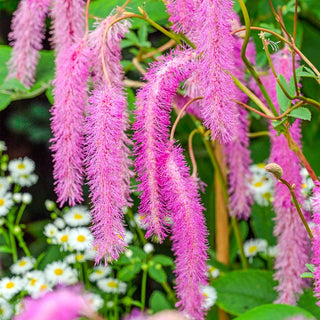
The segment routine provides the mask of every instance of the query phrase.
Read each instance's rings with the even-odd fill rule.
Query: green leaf
[[[2,93],[0,93],[0,111],[3,110],[10,104],[11,100],[10,95]]]
[[[46,94],[45,92],[47,99],[48,97],[48,101],[51,102],[49,103],[53,105],[54,103],[53,88],[53,86],[51,86],[46,90]]]
[[[12,252],[11,248],[10,248],[6,246],[0,246],[0,252],[3,253],[12,253]]]
[[[280,107],[280,111],[281,113],[285,112],[288,108],[291,102],[282,90],[280,86],[277,81],[276,87],[277,99]],[[289,91],[287,82],[283,75],[279,73],[278,77],[280,82],[284,88],[287,92]]]
[[[304,107],[300,107],[300,108],[295,109],[290,112],[289,115],[290,116],[292,117],[301,119],[311,121],[311,114],[310,110]]]
[[[9,78],[11,79],[6,80],[0,87],[1,90],[5,90],[18,91],[26,92],[28,90],[18,79],[14,78]]]
[[[162,255],[158,254],[160,255],[155,255],[152,260],[153,262],[158,263],[164,266],[172,266],[174,263],[172,259],[173,258],[167,257],[169,256]]]
[[[40,59],[37,67],[36,76],[36,82],[32,88],[30,88],[30,91],[32,91],[34,86],[35,87],[44,82],[45,83],[46,83],[50,82],[54,77],[55,71],[54,54],[53,50],[49,51],[42,50],[41,52],[40,50]]]
[[[313,273],[309,272],[306,272],[301,274],[301,278],[314,278],[314,277]]]
[[[153,312],[155,313],[164,310],[172,309],[172,307],[170,303],[168,301],[165,296],[161,291],[155,290],[151,295],[150,299],[149,300],[149,305]]]
[[[235,315],[239,315],[260,305],[271,303],[276,299],[277,295],[274,289],[276,283],[273,279],[272,273],[270,272],[259,270],[244,270],[242,271],[234,271],[220,276],[213,284],[217,291],[217,305],[229,313]]]
[[[267,304],[255,308],[236,318],[235,320],[271,320],[269,319],[276,320],[283,320],[287,318],[300,315],[305,317],[309,320],[317,320],[312,315],[312,314],[298,307],[288,305],[280,304]]]
[[[152,264],[148,269],[149,276],[156,281],[160,283],[162,283],[166,281],[167,277],[165,271],[162,269],[161,264]]]
[[[320,319],[320,309],[318,305],[315,303],[318,301],[316,297],[314,297],[314,293],[313,293],[312,289],[308,289],[310,290],[305,291],[303,295],[301,295],[297,305],[302,308],[308,311],[316,317],[316,319]]]
[[[124,267],[118,272],[118,276],[119,280],[124,281],[129,281],[133,279],[140,271],[142,266],[141,262],[136,262],[136,263],[128,265]]]
[[[0,62],[1,60],[0,69],[0,84],[2,84],[5,80],[6,77],[8,73],[8,71],[6,63],[10,58],[11,52],[11,47],[6,45],[0,45]]]
[[[139,29],[138,32],[139,42],[142,42],[147,41],[148,33],[148,29],[146,25],[142,25]]]
[[[133,246],[129,246],[129,248],[127,248],[133,252],[132,258],[139,258],[140,260],[144,260],[147,256],[147,255],[143,250],[138,247]]]
[[[315,272],[315,266],[312,264],[305,264],[309,271],[314,272]]]

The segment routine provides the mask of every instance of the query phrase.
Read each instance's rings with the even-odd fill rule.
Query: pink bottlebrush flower
[[[84,114],[87,96],[86,92],[87,88],[87,80],[89,73],[90,61],[89,59],[90,53],[84,41],[80,41],[82,42],[62,51],[57,59],[57,68],[56,77],[54,81],[54,93],[55,101],[51,110],[52,116],[52,121],[51,126],[53,134],[51,149],[53,151],[54,171],[53,173],[56,186],[55,190],[58,196],[58,201],[61,205],[67,201],[73,206],[78,202],[82,202],[83,160],[83,153],[82,149],[84,140],[83,136]]]
[[[134,151],[136,155],[135,166],[140,183],[138,186],[141,201],[139,211],[142,221],[148,228],[146,236],[156,235],[160,242],[165,238],[167,229],[165,219],[167,215],[166,205],[163,200],[162,182],[162,178],[159,173],[159,169],[163,164],[159,163],[159,159],[166,150],[166,146],[169,136],[171,102],[181,82],[185,80],[191,73],[194,67],[191,51],[181,51],[177,50],[174,54],[169,55],[163,58],[152,66],[145,76],[145,78],[148,82],[138,91],[136,103],[137,107],[135,112],[136,116],[136,121],[133,127],[135,131],[134,135],[135,145]]]
[[[248,134],[249,126],[248,113],[245,108],[237,105],[238,118],[238,122],[235,127],[232,140],[225,145],[225,150],[226,158],[229,168],[228,180],[229,184],[229,211],[231,216],[241,219],[248,219],[251,211],[250,207],[253,203],[253,196],[250,191],[248,185],[248,180],[251,175],[249,168],[251,162],[249,146],[249,138]],[[246,68],[241,58],[241,50],[243,42],[243,39],[234,36],[234,67],[232,71],[233,75],[245,84],[245,70]],[[248,99],[247,95],[237,88],[235,89],[237,100],[246,103]],[[234,12],[234,24],[239,25],[239,17]]]
[[[64,49],[69,48],[80,39],[84,36],[84,10],[85,0],[54,0],[52,3],[52,7],[51,14],[53,21],[53,41],[57,55]]]
[[[111,82],[116,85],[122,87],[123,75],[122,67],[120,63],[121,57],[121,41],[129,31],[131,24],[127,19],[118,22],[112,25],[108,30],[106,39],[103,41],[105,31],[110,25],[114,19],[114,16],[108,16],[107,18],[100,22],[95,23],[95,28],[89,35],[88,42],[92,52],[92,58],[93,64],[92,68],[93,72],[93,82],[99,83],[102,81],[106,81],[102,66],[101,47],[104,42],[104,55],[108,77]]]
[[[165,180],[165,184],[163,188],[166,204],[168,209],[171,213],[173,223],[172,228],[173,251],[176,257],[176,286],[178,301],[177,306],[192,319],[204,319],[205,311],[201,306],[203,302],[204,297],[200,290],[202,285],[207,285],[207,268],[206,264],[207,256],[207,230],[205,224],[205,220],[198,190],[198,182],[195,177],[191,177],[184,157],[182,153],[182,148],[178,146],[174,146],[173,142],[169,142],[167,154],[163,158],[165,165],[163,175]]]
[[[230,0],[203,0],[198,4],[194,19],[197,23],[197,32],[194,40],[199,54],[199,63],[197,69],[197,74],[199,78],[199,88],[204,99],[200,103],[205,126],[211,130],[211,136],[213,140],[218,139],[221,143],[225,143],[231,140],[234,132],[234,127],[237,123],[237,115],[235,103],[230,100],[235,97],[235,86],[232,79],[225,71],[233,72],[233,51],[234,37],[230,34],[233,15],[232,7],[234,3]]]
[[[177,109],[177,114],[185,105],[187,103],[191,100],[191,98],[187,96],[183,96],[180,94],[176,94],[173,99],[172,106]],[[189,105],[185,111],[185,113],[190,114],[194,116],[200,120],[202,120],[202,116],[200,112],[200,108],[199,101],[194,101]]]
[[[12,21],[12,31],[9,35],[9,39],[13,47],[11,57],[8,63],[9,71],[7,78],[16,78],[29,89],[34,82],[37,64],[40,56],[39,51],[42,47],[42,41],[44,37],[45,18],[47,13],[50,0],[22,0],[19,4],[18,8],[14,14]]]
[[[316,181],[315,186],[313,190],[313,194],[311,199],[312,201],[313,221],[315,225],[312,229],[313,233],[312,247],[313,253],[312,258],[312,262],[315,266],[315,270],[314,275],[315,282],[314,286],[315,296],[319,299],[320,297],[320,182]],[[320,306],[320,302],[318,300],[317,305]]]
[[[81,289],[79,286],[73,287],[65,287],[61,286],[51,292],[47,292],[38,299],[33,299],[29,296],[23,300],[23,308],[22,312],[14,317],[14,320],[57,320],[55,319],[64,320],[77,320],[81,315],[91,317],[94,313],[89,303],[86,299]]]
[[[92,229],[95,239],[94,244],[97,250],[96,260],[97,262],[104,258],[106,264],[108,259],[111,261],[118,258],[120,253],[124,251],[126,244],[124,240],[125,236],[125,230],[123,226],[123,215],[122,208],[128,204],[127,194],[125,190],[127,186],[125,181],[122,179],[123,167],[123,151],[126,147],[123,138],[123,110],[126,106],[126,99],[122,91],[115,87],[101,86],[93,91],[89,101],[88,113],[86,129],[87,134],[86,153],[87,176],[89,181],[92,204],[93,225]]]
[[[276,289],[280,293],[276,303],[282,303],[295,305],[298,298],[306,285],[306,281],[299,276],[306,271],[305,265],[309,260],[310,245],[307,233],[292,202],[290,193],[286,186],[277,181],[275,188],[274,199],[274,205],[276,216],[276,224],[274,232],[278,239],[277,248],[278,252],[275,263],[275,273],[274,278],[280,282]],[[300,173],[301,166],[299,160],[294,153],[289,148],[286,139],[283,135],[277,136],[275,131],[270,125],[271,141],[271,151],[270,162],[276,163],[282,167],[284,173],[282,177],[291,184],[296,184],[295,192],[299,203],[303,203],[304,199],[302,192],[302,177]],[[286,48],[273,55],[272,59],[276,72],[282,74],[289,81],[293,73],[291,56]],[[279,111],[279,106],[276,97],[276,82],[274,77],[271,73],[267,78],[262,79],[265,86],[270,96],[275,98],[272,100]],[[297,143],[300,144],[301,134],[300,125],[300,121],[297,119],[290,129],[290,133]]]

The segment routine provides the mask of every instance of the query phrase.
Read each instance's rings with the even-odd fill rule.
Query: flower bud
[[[32,197],[30,193],[23,193],[22,196],[22,202],[25,204],[30,204],[32,200]]]
[[[46,200],[45,202],[45,206],[48,211],[52,211],[54,210],[56,206],[54,202],[50,200]]]
[[[281,179],[282,175],[283,175],[283,171],[281,167],[281,166],[277,165],[279,164],[273,163],[269,163],[271,164],[266,165],[265,170],[271,173],[276,177],[274,178]]]

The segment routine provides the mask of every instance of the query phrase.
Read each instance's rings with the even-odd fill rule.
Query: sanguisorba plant
[[[204,213],[199,194],[201,184],[196,173],[190,174],[182,149],[171,130],[170,114],[173,102],[178,100],[178,91],[184,90],[185,96],[191,99],[199,121],[198,127],[211,153],[215,140],[221,145],[229,167],[228,184],[224,186],[226,203],[237,231],[236,219],[248,219],[253,198],[248,186],[250,158],[248,131],[248,109],[270,120],[271,152],[270,160],[281,166],[284,172],[283,177],[277,177],[274,199],[276,222],[275,234],[278,238],[275,279],[280,283],[277,287],[279,296],[276,302],[294,305],[307,282],[299,278],[308,260],[310,244],[296,209],[304,222],[311,216],[302,212],[298,202],[303,201],[300,168],[304,165],[314,180],[318,180],[300,149],[300,120],[307,112],[303,105],[309,103],[319,108],[319,103],[301,95],[296,54],[309,65],[315,73],[320,74],[295,46],[295,36],[288,34],[279,15],[274,11],[286,37],[273,33],[284,42],[284,47],[271,56],[267,45],[275,45],[260,34],[271,67],[262,78],[253,66],[255,53],[254,46],[250,39],[250,22],[243,0],[239,1],[246,24],[245,35],[237,36],[242,30],[231,0],[167,0],[166,4],[172,26],[172,33],[153,22],[140,7],[141,15],[125,11],[126,3],[103,20],[96,23],[90,32],[88,26],[88,1],[86,14],[84,0],[22,0],[12,22],[12,57],[9,62],[9,78],[16,77],[28,88],[32,85],[42,41],[45,15],[49,13],[53,21],[52,38],[56,56],[56,76],[53,83],[54,104],[51,110],[51,125],[53,133],[51,148],[53,153],[54,173],[58,202],[62,205],[67,201],[72,207],[83,200],[82,185],[86,175],[89,184],[93,219],[92,228],[97,262],[104,260],[105,264],[117,259],[126,249],[124,222],[124,209],[132,205],[130,180],[136,173],[140,200],[139,211],[142,223],[147,230],[146,237],[152,237],[160,243],[171,233],[176,265],[176,288],[178,300],[177,307],[192,319],[204,319],[206,312],[203,302],[202,286],[208,284],[206,263],[208,244]],[[177,47],[150,65],[136,96],[133,142],[127,134],[130,128],[121,57],[121,41],[130,30],[130,18],[144,19],[176,41]],[[319,291],[319,232],[315,231],[313,238],[316,290]],[[313,202],[315,223],[319,225],[319,182],[315,181]],[[246,69],[257,82],[250,81],[251,91],[247,86]],[[245,268],[241,238],[237,237],[240,251]],[[262,111],[248,105],[249,100]],[[186,104],[178,117],[189,108]]]

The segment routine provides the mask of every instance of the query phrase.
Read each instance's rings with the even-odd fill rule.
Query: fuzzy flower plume
[[[58,55],[62,49],[69,48],[80,39],[84,36],[84,10],[85,0],[53,0],[52,6],[51,15],[53,19],[53,42],[55,46],[55,50]]]
[[[46,293],[36,300],[28,297],[23,300],[23,310],[20,314],[15,316],[13,320],[57,320],[55,319],[64,320],[72,320],[77,319],[80,315],[91,317],[94,313],[89,303],[85,298],[83,293],[80,287],[66,287],[60,286],[54,291]]]
[[[309,261],[308,257],[310,249],[310,245],[307,233],[292,202],[290,192],[284,184],[277,182],[275,187],[274,200],[274,205],[276,216],[276,224],[274,232],[278,239],[277,246],[278,253],[275,263],[275,279],[280,282],[276,289],[279,293],[276,303],[281,303],[295,305],[298,298],[306,284],[305,280],[299,276],[306,271],[305,264]],[[300,173],[301,166],[299,160],[294,153],[289,148],[286,139],[283,135],[278,136],[275,130],[271,126],[271,150],[270,161],[278,164],[283,170],[283,179],[287,180],[290,184],[296,184],[295,192],[299,203],[304,203],[304,198],[302,192],[302,177]],[[273,61],[277,74],[281,73],[288,81],[292,75],[292,57],[286,48],[273,55]],[[300,121],[297,119],[290,129],[290,133],[295,141],[300,144],[301,138]],[[271,97],[276,97],[276,81],[270,73],[271,80],[264,82],[267,90]],[[279,106],[275,98],[274,103],[279,111]]]
[[[86,151],[86,163],[92,203],[93,225],[92,229],[95,239],[95,245],[97,249],[96,262],[104,258],[106,263],[118,258],[119,254],[126,248],[125,231],[123,224],[123,207],[131,206],[130,197],[130,178],[132,174],[130,170],[131,162],[129,158],[130,153],[128,147],[131,143],[125,133],[128,127],[127,103],[123,85],[123,71],[120,63],[121,57],[121,50],[120,43],[130,24],[126,22],[116,24],[107,30],[114,17],[110,16],[101,23],[89,37],[89,44],[91,48],[93,64],[93,76],[94,87],[89,102],[86,130],[87,134]],[[104,43],[105,74],[101,65],[101,47]],[[106,29],[107,31],[106,42],[103,38]]]
[[[226,157],[229,168],[228,181],[229,179],[229,190],[228,188],[230,202],[229,207],[231,216],[235,216],[241,219],[248,219],[251,211],[250,207],[253,202],[253,198],[248,186],[248,180],[251,174],[249,168],[251,162],[249,146],[249,138],[248,133],[249,125],[248,114],[245,108],[237,105],[238,121],[234,129],[234,133],[231,141],[225,145],[225,149]],[[245,66],[242,61],[241,56],[241,50],[243,42],[243,39],[234,36],[234,63],[233,73],[241,82],[245,83]],[[235,88],[236,95],[238,100],[245,103],[247,102],[248,98],[240,89]],[[234,12],[234,17],[233,24],[234,28],[240,27],[240,19]]]
[[[86,101],[87,80],[89,73],[90,59],[89,61],[90,54],[84,40],[70,48],[63,50],[57,58],[59,67],[56,72],[56,77],[54,81],[54,93],[55,101],[51,111],[52,116],[51,121],[51,126],[53,134],[51,149],[53,153],[54,167],[55,190],[58,196],[58,201],[61,205],[68,201],[70,206],[82,201],[83,161],[83,146],[84,140],[83,136],[84,116]]]
[[[198,5],[194,20],[198,23],[197,32],[197,36],[194,40],[199,56],[199,64],[197,70],[197,75],[199,79],[199,90],[204,98],[200,103],[205,126],[211,130],[211,136],[213,140],[218,139],[222,143],[226,143],[232,139],[235,125],[237,124],[237,115],[235,103],[230,100],[235,97],[235,86],[232,79],[225,71],[233,72],[233,51],[234,37],[230,34],[233,15],[233,2],[230,0],[202,0]]]
[[[313,228],[313,234],[312,247],[313,251],[312,262],[315,266],[314,279],[315,277],[315,296],[320,300],[320,182],[316,181],[315,186],[313,190],[312,203],[313,217],[313,221],[315,225]],[[317,305],[320,306],[320,302],[318,300]]]
[[[207,285],[207,268],[206,264],[207,256],[207,242],[206,238],[207,234],[203,212],[204,208],[201,204],[198,189],[198,180],[194,177],[190,176],[188,168],[180,146],[174,146],[173,142],[169,142],[168,153],[166,154],[164,175],[165,179],[164,193],[168,209],[172,215],[172,230],[173,250],[176,257],[176,288],[179,301],[176,306],[178,307],[192,319],[204,319],[205,311],[201,306],[203,302],[204,297],[200,290],[202,285]]]
[[[16,78],[28,88],[31,87],[34,82],[37,64],[40,56],[39,51],[42,47],[42,41],[44,37],[45,18],[47,13],[50,0],[22,0],[19,4],[18,8],[14,14],[12,21],[12,31],[9,35],[13,48],[11,57],[8,63],[9,71],[8,78]]]
[[[165,238],[167,229],[165,219],[167,216],[167,211],[165,203],[163,199],[162,178],[159,171],[163,164],[161,161],[161,154],[165,153],[169,135],[171,102],[181,82],[189,77],[194,67],[191,51],[181,51],[177,50],[174,54],[169,55],[163,58],[152,66],[145,76],[145,78],[148,82],[140,89],[137,95],[136,106],[136,121],[133,127],[135,131],[134,135],[135,145],[134,151],[136,155],[135,166],[140,183],[138,186],[141,201],[139,211],[143,223],[148,229],[146,236],[147,238],[155,234],[160,242]]]

